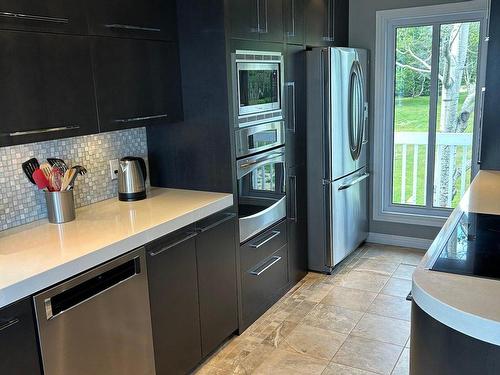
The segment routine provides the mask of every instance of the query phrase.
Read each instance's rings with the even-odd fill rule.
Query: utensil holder
[[[47,207],[48,214],[48,218],[49,222],[55,224],[59,224],[71,221],[75,219],[75,210],[73,190],[67,191],[61,191],[53,192],[45,191],[45,196]]]

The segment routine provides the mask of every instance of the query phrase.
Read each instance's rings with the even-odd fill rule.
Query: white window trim
[[[373,220],[441,227],[452,210],[435,208],[431,210],[418,207],[403,207],[392,203],[388,190],[391,190],[392,160],[392,139],[387,134],[393,134],[392,111],[394,88],[393,82],[394,38],[394,31],[397,26],[430,24],[438,22],[444,22],[481,20],[482,24],[481,32],[483,36],[487,36],[489,0],[475,0],[458,3],[381,11],[377,11],[376,18],[376,50],[375,73],[374,134],[374,157],[372,201],[373,205]],[[473,137],[473,145],[472,176],[478,172],[478,153],[480,141],[482,105],[482,88],[485,82],[487,38],[480,38],[480,51],[478,65],[478,93],[476,102],[475,119],[477,125]]]

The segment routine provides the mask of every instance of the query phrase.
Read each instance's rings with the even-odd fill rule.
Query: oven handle
[[[285,154],[282,152],[278,152],[280,153],[273,153],[264,157],[254,159],[254,160],[244,163],[239,166],[242,168],[246,168],[253,165],[269,160],[271,160],[277,157],[283,156]]]

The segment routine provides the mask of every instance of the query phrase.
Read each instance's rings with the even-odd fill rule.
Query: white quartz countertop
[[[414,273],[413,276],[412,295],[418,306],[435,319],[456,330],[477,339],[500,346],[500,280],[489,279],[434,271],[429,270],[453,231],[455,226],[464,212],[500,215],[500,172],[490,171],[480,171],[473,181],[458,207],[454,210]]]
[[[233,204],[232,194],[157,188],[152,188],[147,199],[135,202],[121,202],[116,198],[107,200],[78,209],[75,221],[58,225],[50,224],[45,220],[0,232],[0,307],[2,307],[136,248],[156,239],[226,208]]]

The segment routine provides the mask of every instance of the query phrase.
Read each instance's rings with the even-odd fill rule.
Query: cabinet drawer
[[[288,253],[287,244],[280,249],[253,267],[247,270],[242,273],[242,311],[244,326],[246,327],[259,317],[267,308],[274,299],[286,285],[288,281]]]
[[[2,0],[0,3],[0,29],[49,32],[61,33],[82,34],[87,33],[87,25],[85,15],[85,11],[83,6],[84,2],[77,0],[48,0],[44,1],[36,0]]]
[[[35,327],[33,313],[33,309],[30,298],[25,299],[10,305],[0,310],[0,349],[0,374],[36,375],[41,373]]]
[[[283,246],[287,242],[286,221],[283,221],[261,234],[240,246],[241,267],[243,271],[245,271],[259,263]]]

